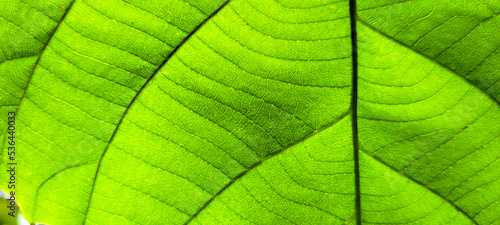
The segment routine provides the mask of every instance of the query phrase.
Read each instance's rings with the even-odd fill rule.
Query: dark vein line
[[[27,83],[26,88],[20,100],[19,104],[16,109],[16,116],[26,96],[27,91],[32,79],[41,59],[44,52],[51,42],[53,38],[59,29],[59,27],[63,22],[66,17],[69,13],[72,8],[73,5],[76,0],[73,0],[68,7],[68,8],[59,22],[56,26],[53,33],[52,34],[49,38],[47,42],[42,49],[38,55],[37,61],[36,61]],[[50,179],[61,172],[71,168],[77,167],[75,166],[71,167],[69,167],[60,171],[57,172],[51,176],[40,185],[37,189],[35,197],[35,202],[33,210],[33,215],[32,219],[34,223],[35,221],[36,203],[37,202],[38,192],[43,185]],[[3,146],[2,144],[2,151],[1,155],[3,155],[4,144]],[[1,161],[3,157],[0,157],[0,163],[2,162]],[[7,136],[4,137],[7,138]],[[4,143],[5,145],[5,140]]]
[[[0,61],[0,65],[6,62],[7,62],[20,59],[33,58],[31,57],[39,56],[39,54],[34,54],[36,55],[31,55],[19,57],[17,58],[7,59],[1,62]]]
[[[351,114],[351,110],[349,110],[334,121],[320,129],[299,140],[292,144],[280,150],[269,155],[250,167],[242,173],[233,179],[227,184],[200,208],[198,210],[190,219],[186,221],[185,225],[189,224],[192,220],[196,218],[210,203],[227,189],[234,183],[258,166],[269,159],[305,141],[338,123],[346,117]]]
[[[239,89],[231,86],[223,82],[217,80],[213,78],[208,75],[202,74],[203,73],[192,68],[186,63],[181,59],[177,57],[180,62],[190,70],[199,75],[213,82],[221,85],[227,88],[229,88],[237,92],[238,93],[244,93],[248,95],[274,107],[291,116],[301,122],[308,127],[313,130],[314,130],[314,128],[303,120],[299,118],[291,112],[280,107],[270,101],[267,100],[263,97],[259,97],[255,94],[249,91],[245,91],[244,89]]]
[[[195,33],[215,15],[223,8],[228,4],[229,0],[222,5],[201,23],[188,35],[184,38],[182,42],[171,52],[161,64],[153,73],[139,90],[127,107],[116,127],[107,144],[99,160],[93,181],[93,184],[91,189],[86,211],[84,215],[83,224],[84,225],[86,224],[88,214],[92,198],[100,168],[102,160],[104,157],[121,124],[128,113],[128,112],[131,107],[135,102],[144,89],[150,84],[152,80],[159,72],[163,67],[172,57],[191,37]]]
[[[90,165],[98,162],[96,161],[92,161],[94,162],[89,162],[67,167],[53,174],[42,182],[38,187],[36,191],[34,204],[33,209],[33,215],[32,217],[34,221],[36,211],[38,196],[38,194],[42,186],[43,186],[50,180],[59,174],[67,170],[78,167],[83,166]]]
[[[366,22],[362,20],[358,17],[356,17],[356,20],[365,26],[377,33],[395,42],[400,45],[405,47],[415,53],[435,63],[443,68],[449,72],[461,78],[465,81],[470,85],[478,89],[499,106],[500,106],[500,101],[496,99],[492,96],[485,90],[481,88],[468,79],[463,75],[462,75],[455,71],[451,68],[437,61],[437,59],[432,58],[418,51],[396,39],[382,32],[370,25]]]
[[[477,225],[478,223],[469,215],[459,207],[456,204],[440,194],[440,193],[432,189],[421,182],[408,175],[392,166],[385,162],[381,159],[376,156],[375,156],[368,151],[361,147],[359,149],[369,156],[371,157],[385,166],[401,175],[415,183],[423,187],[430,192],[439,197],[455,208],[457,211],[461,213],[466,217],[472,222]]]
[[[36,61],[27,83],[23,94],[15,111],[15,116],[17,116],[18,112],[18,111],[26,96],[26,93],[31,82],[33,76],[42,56],[45,51],[47,47],[51,42],[56,33],[57,32],[60,25],[63,21],[71,9],[73,4],[76,0],[73,0],[68,7],[68,10],[66,11],[61,19],[57,25],[54,29],[54,31],[38,55],[37,61]],[[4,154],[3,150],[5,146],[5,143],[7,139],[7,135],[5,135],[2,145],[2,147],[0,150],[0,165],[2,164],[3,154]],[[35,55],[31,56],[28,57],[30,57],[37,56]],[[6,134],[8,130],[6,130],[5,133]]]
[[[456,76],[460,77],[462,79],[470,85],[478,89],[499,106],[500,106],[500,102],[484,90],[479,87],[473,83],[464,76],[459,74],[448,66],[442,64],[436,60],[420,52],[392,37],[378,30],[356,16],[356,20],[370,29],[379,34],[389,39],[423,57],[435,63]],[[360,150],[364,152],[376,160],[389,168],[428,190],[448,203],[455,208],[455,209],[466,217],[475,224],[478,224],[474,219],[459,207],[452,202],[441,194],[422,183],[407,175],[393,167],[359,146],[357,146]]]
[[[352,127],[353,151],[355,180],[355,216],[357,225],[361,225],[361,200],[360,183],[359,160],[359,147],[358,124],[357,119],[358,115],[357,113],[358,91],[358,62],[357,41],[356,18],[356,0],[349,0],[350,20],[351,35],[352,55],[352,68],[353,66],[352,75],[352,91],[351,95]]]

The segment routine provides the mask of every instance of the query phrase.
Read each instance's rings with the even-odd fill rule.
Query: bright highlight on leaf
[[[385,0],[219,0],[176,0],[154,1],[132,0],[53,0],[47,1],[5,0],[0,3],[0,105],[2,138],[1,189],[7,193],[13,191],[24,217],[32,223],[63,224],[440,224],[500,224],[500,34],[500,2],[496,0],[415,0],[407,1]],[[10,187],[11,175],[6,171],[15,166],[15,187]],[[9,124],[9,112],[16,112],[15,125]],[[7,132],[15,127],[15,136]]]

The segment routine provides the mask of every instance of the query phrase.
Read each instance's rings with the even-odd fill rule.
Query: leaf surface
[[[234,0],[230,1],[168,1],[164,2],[75,0],[65,14],[55,12],[51,29],[53,33],[39,43],[38,58],[24,64],[12,61],[5,68],[26,68],[3,78],[1,85],[12,88],[11,82],[22,82],[11,101],[19,106],[17,121],[18,201],[28,221],[54,224],[430,224],[500,224],[500,141],[500,113],[497,84],[500,74],[497,66],[500,37],[491,31],[499,28],[498,17],[500,6],[497,1],[357,1],[333,1]],[[30,54],[14,51],[10,59]],[[38,46],[34,40],[26,39],[29,45]],[[4,149],[2,164],[8,161]],[[27,26],[37,32],[44,29]],[[35,8],[36,3],[22,3]],[[2,8],[21,3],[11,2]]]
[[[23,1],[9,1],[1,2],[0,23],[2,28],[0,31],[0,49],[2,53],[0,60],[0,72],[3,76],[0,77],[0,111],[1,115],[6,115],[11,111],[16,111],[23,98],[30,79],[42,53],[58,26],[71,2],[69,1],[54,1],[49,4],[38,2],[34,2],[30,5]],[[1,132],[0,136],[1,140],[5,140],[5,132],[7,128],[7,117],[2,117],[0,127]]]

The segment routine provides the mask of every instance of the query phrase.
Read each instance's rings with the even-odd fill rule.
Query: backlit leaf
[[[0,3],[0,91],[1,130],[7,131],[7,112],[16,110],[16,198],[27,221],[53,224],[416,224],[500,224],[500,51],[500,18],[500,3],[496,0],[413,0],[409,1],[389,0],[306,0],[171,0],[163,1],[117,0],[34,1],[26,0],[7,0]],[[3,131],[2,171],[10,167],[8,135]],[[2,190],[8,192],[9,173],[2,172]]]

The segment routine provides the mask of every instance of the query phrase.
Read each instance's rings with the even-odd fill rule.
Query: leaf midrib
[[[355,183],[355,215],[354,215],[357,225],[361,225],[361,188],[359,158],[359,146],[358,123],[357,121],[358,117],[357,111],[358,97],[358,48],[356,20],[357,14],[357,7],[356,0],[349,0],[349,9],[350,19],[351,37],[352,59],[352,86],[351,103],[350,107],[353,112],[351,127],[352,125],[353,152],[354,163]]]

